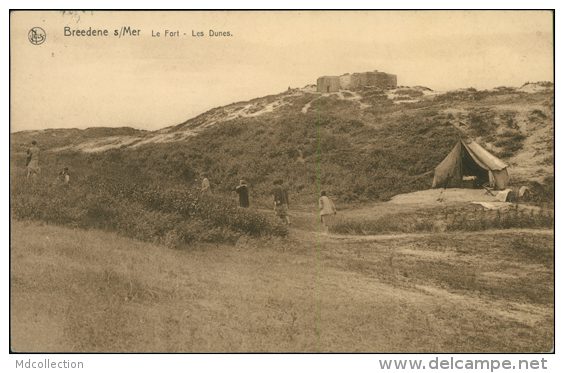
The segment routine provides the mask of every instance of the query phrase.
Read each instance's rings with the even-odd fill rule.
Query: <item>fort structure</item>
[[[397,88],[397,75],[375,71],[370,72],[347,74],[339,76],[323,76],[318,78],[317,83],[317,88],[320,93],[336,92],[340,89],[349,89],[364,86],[372,86],[387,89]]]
[[[340,78],[337,76],[322,76],[317,79],[317,83],[318,91],[322,93],[333,92],[337,92],[340,88]]]

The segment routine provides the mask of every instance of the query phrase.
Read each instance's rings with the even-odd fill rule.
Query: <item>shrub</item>
[[[546,119],[547,117],[543,112],[537,109],[532,111],[531,112],[528,117],[529,121],[534,122],[538,119]]]
[[[406,96],[412,98],[420,97],[424,95],[421,91],[413,89],[399,89],[394,92],[398,95]]]
[[[515,119],[517,112],[513,111],[507,111],[500,115],[500,118],[502,122],[504,122],[507,127],[514,130],[518,130],[519,128]]]
[[[68,187],[39,180],[34,185],[22,176],[15,176],[10,179],[11,187],[11,212],[13,218],[22,220],[27,219],[44,221],[53,224],[89,229],[93,228],[117,232],[123,235],[145,241],[163,243],[174,247],[195,241],[212,242],[227,242],[234,243],[240,235],[261,236],[286,236],[288,232],[287,228],[274,218],[258,211],[238,209],[231,200],[218,195],[205,201],[188,191],[172,190],[150,185],[142,186],[126,182],[107,184],[103,182],[94,185],[88,184]]]
[[[470,114],[469,121],[469,128],[472,134],[476,137],[493,135],[497,127],[495,123],[489,118],[487,114],[479,113],[475,112]]]
[[[495,147],[503,148],[497,155],[503,158],[513,156],[515,153],[523,148],[523,143],[527,136],[516,130],[509,130],[502,133],[499,137],[494,143]]]

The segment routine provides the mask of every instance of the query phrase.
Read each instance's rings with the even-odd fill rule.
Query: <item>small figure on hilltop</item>
[[[238,194],[239,200],[239,206],[244,208],[248,208],[249,206],[249,194],[247,185],[245,180],[240,180],[240,181],[239,185],[235,188],[235,192]]]
[[[27,176],[28,180],[30,176],[35,180],[36,176],[41,172],[39,165],[39,158],[40,150],[36,145],[36,141],[34,140],[31,147],[27,151],[27,155],[28,155],[26,163],[27,172]]]
[[[283,220],[289,225],[291,224],[288,213],[289,207],[289,199],[288,192],[287,188],[283,186],[283,180],[277,180],[272,183],[276,186],[275,187],[272,193],[274,197],[274,213],[278,216]]]
[[[335,214],[336,216],[336,209],[333,203],[327,196],[325,191],[321,191],[321,196],[319,199],[319,208],[321,221],[324,226],[324,233],[327,234],[329,230],[329,226],[332,219]]]
[[[202,173],[203,181],[202,179],[201,197],[211,197],[212,195],[210,184],[210,183],[207,177],[208,176],[207,173]]]
[[[69,185],[70,183],[70,176],[68,171],[68,167],[65,167],[59,174],[59,180],[65,185]]]

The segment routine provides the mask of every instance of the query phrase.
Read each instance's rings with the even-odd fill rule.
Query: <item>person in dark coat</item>
[[[278,216],[283,220],[289,225],[291,224],[288,211],[289,209],[289,201],[288,190],[283,185],[283,180],[275,180],[274,183],[275,187],[273,191],[274,201],[274,213]]]
[[[248,188],[246,184],[245,180],[240,180],[240,185],[235,188],[235,192],[238,194],[239,198],[239,206],[244,208],[248,208],[249,206],[249,197]]]

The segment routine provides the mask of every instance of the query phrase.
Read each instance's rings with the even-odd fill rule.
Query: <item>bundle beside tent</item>
[[[464,179],[473,180],[473,185],[480,186],[487,182],[491,182],[496,189],[506,189],[509,179],[507,169],[508,165],[490,153],[474,141],[469,144],[459,141],[454,148],[448,155],[435,169],[435,173],[432,188],[450,187],[453,188],[461,188],[465,186]]]

